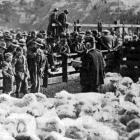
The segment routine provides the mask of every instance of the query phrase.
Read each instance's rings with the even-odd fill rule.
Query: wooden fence
[[[78,78],[79,76],[79,71],[75,70],[71,64],[72,60],[79,58],[79,55],[76,53],[72,53],[70,54],[56,55],[55,53],[55,59],[56,59],[55,63],[56,65],[60,65],[59,71],[57,72],[51,72],[50,68],[49,71],[49,72],[51,75],[48,80],[48,84],[53,84],[63,82],[68,82],[70,80],[74,80]],[[0,70],[0,89],[1,91],[3,87],[3,83],[2,70]],[[107,50],[103,50],[102,52],[104,56],[109,52]]]

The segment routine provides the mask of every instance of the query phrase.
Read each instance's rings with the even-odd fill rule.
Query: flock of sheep
[[[44,94],[38,93],[33,94],[31,93],[26,95],[22,98],[18,99],[6,94],[0,94],[0,140],[140,140],[140,86],[139,81],[135,83],[128,77],[122,77],[118,74],[114,73],[106,73],[105,84],[100,87],[99,89],[101,93],[83,93],[71,94],[65,91],[62,91],[56,94],[54,98],[47,98]]]

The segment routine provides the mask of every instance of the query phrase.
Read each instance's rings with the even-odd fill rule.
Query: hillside
[[[15,28],[20,27],[24,29],[30,30],[34,28],[39,29],[43,28],[47,28],[48,20],[49,13],[51,12],[53,8],[58,7],[60,10],[69,9],[70,13],[68,17],[68,21],[73,23],[75,20],[79,19],[81,23],[97,23],[100,18],[104,23],[113,23],[113,21],[119,18],[125,23],[137,23],[138,20],[140,20],[140,1],[138,0],[85,0],[52,0],[0,0],[0,25],[2,26],[6,26],[11,28]]]

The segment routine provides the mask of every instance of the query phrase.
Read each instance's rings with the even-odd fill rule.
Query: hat
[[[91,35],[92,34],[90,30],[87,30],[85,34],[86,35]]]
[[[5,37],[6,35],[10,35],[10,32],[9,31],[5,31],[4,33]]]
[[[104,30],[101,32],[106,33],[110,33],[110,31],[108,30]]]
[[[43,38],[43,35],[40,33],[38,33],[37,36],[37,38]]]
[[[55,12],[60,11],[58,10],[60,9],[56,8],[52,11]]]
[[[18,40],[15,39],[11,42],[14,44],[18,45]]]
[[[16,48],[16,52],[20,52],[24,50],[22,49],[24,48],[18,47]]]
[[[92,33],[95,35],[99,34],[98,33],[98,31],[96,30],[92,30]]]
[[[5,52],[5,57],[6,59],[14,55],[11,54],[13,53],[8,53],[10,52],[6,53]]]
[[[24,33],[23,31],[22,36],[27,36],[28,35],[25,31]]]
[[[44,35],[46,35],[46,32],[43,30],[41,30],[40,33]]]
[[[6,35],[5,38],[5,40],[10,41],[12,41],[12,37],[10,35]]]
[[[63,11],[65,12],[63,13],[68,14],[69,13],[67,9]]]
[[[20,39],[18,44],[22,46],[25,46],[26,44],[26,40],[24,39]]]
[[[42,47],[43,45],[43,40],[39,38],[37,38],[34,43],[37,44],[37,45]]]
[[[6,43],[4,42],[0,42],[0,48],[6,49]]]

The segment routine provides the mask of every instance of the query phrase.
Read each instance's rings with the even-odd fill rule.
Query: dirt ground
[[[79,80],[71,80],[73,81],[69,81],[66,83],[62,82],[64,83],[60,83],[49,85],[48,84],[48,88],[44,89],[45,88],[41,88],[41,92],[43,93],[48,97],[54,97],[55,93],[59,92],[63,90],[65,90],[71,93],[76,93],[81,92],[81,88]]]

